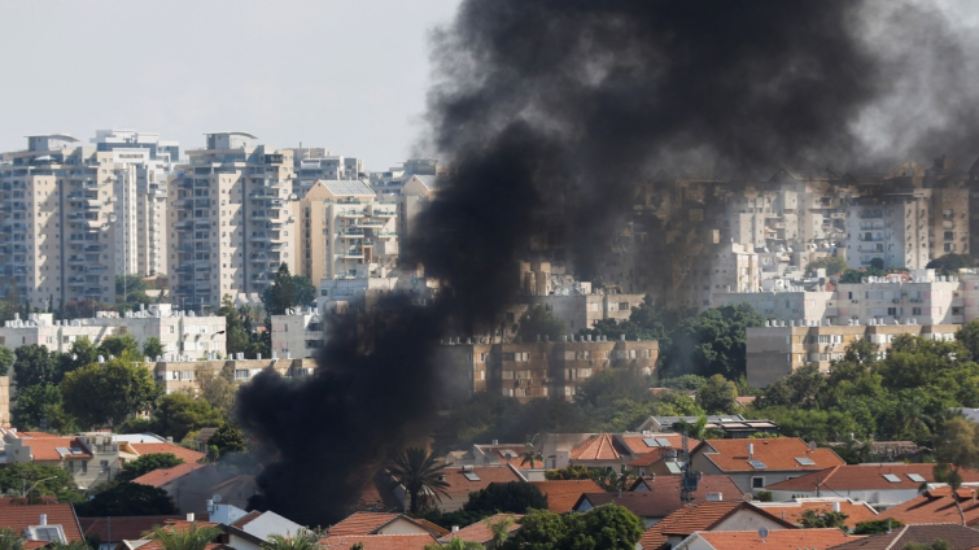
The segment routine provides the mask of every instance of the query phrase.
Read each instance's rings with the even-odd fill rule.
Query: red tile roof
[[[365,535],[373,533],[375,530],[402,516],[400,514],[365,512],[356,512],[328,529],[329,534],[333,536],[354,535]]]
[[[480,479],[475,481],[465,478],[463,468],[447,468],[441,471],[445,476],[445,481],[450,485],[444,490],[454,499],[458,498],[467,499],[469,493],[482,489],[493,483],[504,483],[524,480],[508,466],[486,467],[475,466],[469,469]],[[443,494],[442,499],[447,498]]]
[[[558,480],[530,482],[535,486],[548,498],[548,510],[559,514],[571,511],[582,494],[602,492],[602,488],[594,481],[590,480]]]
[[[205,457],[204,454],[181,446],[169,443],[130,443],[129,445],[139,456],[150,454],[163,454],[167,453],[174,454],[177,458],[181,458],[187,463],[195,463]]]
[[[801,525],[803,515],[807,510],[811,510],[820,515],[834,511],[834,506],[838,505],[841,512],[848,516],[844,523],[852,529],[858,523],[880,519],[876,511],[866,502],[854,502],[847,500],[833,502],[829,501],[811,501],[768,503],[751,503],[756,507],[773,515],[782,518],[795,525]]]
[[[257,511],[253,511],[233,522],[231,526],[241,529],[248,524],[263,514],[263,512]]]
[[[756,472],[761,470],[753,467],[748,461],[761,461],[765,466],[764,471],[781,471],[820,470],[845,465],[844,461],[831,450],[822,448],[812,449],[800,438],[773,438],[771,439],[718,439],[706,440],[694,450],[693,454],[702,453],[705,458],[712,462],[723,472]],[[809,458],[814,465],[803,465],[798,462],[796,458]],[[749,457],[748,446],[753,445],[753,455]]]
[[[915,498],[887,510],[879,515],[883,519],[890,517],[895,518],[906,524],[956,523],[961,525],[961,520],[949,487],[945,487],[929,490]],[[972,526],[979,524],[979,501],[977,497],[975,488],[963,487],[957,492],[959,503],[966,518],[967,525]]]
[[[624,434],[617,436],[628,448],[631,455],[640,455],[666,448],[682,449],[682,435],[673,433],[664,433],[642,434],[636,434]],[[645,439],[654,438],[658,440],[665,440],[670,443],[670,447],[656,447],[645,444]],[[699,440],[689,439],[688,444],[691,448],[699,443]]]
[[[132,480],[133,483],[150,486],[158,488],[193,471],[205,466],[205,464],[197,463],[185,463],[169,468],[161,468],[147,473]]]
[[[45,438],[58,437],[57,435],[39,431],[23,431],[19,432],[13,433],[13,435],[19,438]]]
[[[625,507],[642,518],[664,518],[683,506],[680,497],[680,476],[658,476],[654,479],[646,481],[651,490],[626,492],[619,496],[615,493],[588,493],[583,495],[575,506],[575,510],[586,499],[595,507],[613,502]],[[698,490],[693,496],[693,504],[705,503],[707,493],[719,493],[728,501],[742,501],[742,492],[729,476],[703,476],[700,481]]]
[[[677,456],[669,454],[675,451],[671,448],[658,448],[637,456],[633,461],[628,464],[632,468],[648,467],[668,456]]]
[[[606,433],[602,433],[590,437],[573,448],[570,452],[570,459],[573,461],[613,461],[620,460],[625,455],[630,454],[630,450],[617,443],[613,435]]]
[[[697,506],[686,505],[672,513],[645,531],[639,542],[644,550],[652,550],[659,549],[668,542],[669,536],[687,537],[695,532],[708,530],[739,510],[750,510],[754,513],[761,515],[772,521],[783,524],[785,528],[792,528],[792,525],[742,502],[705,502]]]
[[[436,543],[436,539],[430,534],[393,534],[391,535],[358,535],[336,536],[321,539],[322,546],[326,548],[337,548],[346,549],[358,543],[362,543],[364,550],[423,550],[426,545]]]
[[[79,521],[85,536],[97,535],[103,543],[116,542],[123,540],[134,540],[142,538],[144,533],[151,531],[154,526],[164,525],[168,521],[179,520],[182,516],[165,516],[115,516],[110,518],[100,517],[80,517]]]
[[[22,443],[24,447],[30,447],[30,452],[34,462],[43,461],[47,462],[54,461],[81,459],[92,459],[92,454],[87,451],[87,447],[76,437],[41,437],[37,438],[23,438]],[[58,448],[68,449],[75,448],[84,451],[79,454],[71,454],[63,455],[57,451]]]
[[[973,529],[950,523],[942,524],[908,525],[893,529],[892,533],[883,533],[850,542],[833,548],[833,550],[899,550],[911,543],[931,543],[938,539],[945,541],[955,550],[965,550],[973,548],[979,545],[979,533]]]
[[[472,524],[455,532],[451,532],[438,539],[443,543],[448,543],[455,538],[459,538],[467,542],[485,543],[492,540],[493,535],[486,522],[494,523],[510,517],[513,521],[507,530],[508,534],[520,528],[519,521],[523,516],[512,514],[496,514],[484,520]]]
[[[717,550],[756,550],[760,548],[767,550],[795,550],[802,548],[821,550],[825,550],[861,537],[850,537],[839,529],[829,528],[827,529],[795,529],[771,530],[766,538],[762,540],[757,531],[726,531],[700,532],[696,534]]]
[[[78,519],[71,504],[46,504],[42,505],[32,505],[6,506],[0,507],[0,527],[5,527],[19,533],[31,526],[39,525],[40,514],[47,514],[47,525],[61,525],[68,541],[83,541],[84,539]]]
[[[769,490],[800,491],[814,491],[818,488],[822,490],[842,492],[856,490],[918,489],[923,482],[912,480],[909,475],[921,476],[927,482],[934,482],[934,464],[876,463],[872,464],[844,465],[811,473],[776,483],[765,489]],[[963,469],[961,471],[964,482],[979,482],[979,470]],[[897,476],[898,482],[889,481],[884,475]]]

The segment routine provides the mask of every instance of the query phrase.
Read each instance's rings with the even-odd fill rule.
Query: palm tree
[[[22,534],[5,527],[0,527],[0,550],[23,550],[25,539]]]
[[[492,549],[500,549],[509,536],[511,526],[516,522],[512,516],[505,516],[495,520],[488,518],[484,520],[484,524],[490,532],[492,536],[489,546]]]
[[[172,526],[155,526],[147,536],[166,550],[203,550],[221,534],[221,530],[212,526],[201,527],[195,522],[186,528],[176,529]]]
[[[318,540],[314,535],[306,531],[303,531],[295,537],[284,537],[280,535],[270,535],[267,541],[261,545],[264,550],[312,550],[316,547]]]
[[[403,485],[410,499],[410,513],[417,514],[420,510],[421,503],[419,497],[424,492],[429,492],[441,503],[439,493],[447,495],[445,490],[449,485],[442,477],[441,471],[447,466],[439,463],[437,458],[420,448],[410,447],[393,457],[389,466],[389,470],[398,483]]]
[[[521,458],[521,466],[530,462],[530,468],[534,469],[537,460],[542,460],[542,454],[536,450],[533,445],[529,443],[525,445],[525,449],[520,453],[519,458]]]

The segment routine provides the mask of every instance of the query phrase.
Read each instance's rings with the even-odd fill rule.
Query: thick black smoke
[[[866,114],[875,101],[894,96],[887,74],[895,57],[867,44],[865,24],[882,4],[849,0],[757,0],[752,2],[675,0],[464,0],[452,26],[439,32],[435,40],[436,83],[430,95],[431,142],[455,172],[436,201],[423,214],[408,248],[411,259],[424,264],[426,275],[441,278],[446,289],[432,306],[421,308],[397,297],[384,300],[365,326],[346,320],[319,359],[320,368],[312,380],[298,385],[264,373],[239,393],[239,415],[244,425],[273,451],[276,461],[259,477],[263,506],[308,524],[329,524],[342,518],[361,486],[387,454],[424,429],[435,408],[439,377],[431,359],[440,335],[450,330],[462,334],[491,319],[516,292],[515,261],[542,258],[568,262],[586,281],[636,197],[635,184],[661,167],[689,166],[725,172],[735,182],[780,164],[799,166],[854,162],[854,154],[866,150]],[[653,256],[649,265],[666,271]]]

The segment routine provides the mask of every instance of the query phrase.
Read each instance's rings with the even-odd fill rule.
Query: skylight
[[[919,483],[923,483],[927,480],[922,476],[918,474],[910,473],[912,474],[907,474],[907,476],[911,481]]]
[[[671,445],[670,441],[664,438],[660,438],[656,440],[658,441],[660,446],[666,447],[670,447]]]
[[[463,475],[465,476],[467,480],[472,481],[478,481],[482,480],[480,478],[476,473],[472,472],[465,472]]]
[[[901,479],[896,475],[892,474],[883,474],[883,477],[888,481],[892,483],[900,483]]]
[[[643,440],[645,444],[649,447],[656,447],[660,446],[659,444],[659,440],[655,438],[644,438]]]
[[[810,458],[806,457],[797,457],[795,460],[797,461],[799,465],[804,466],[815,466],[815,462]]]
[[[748,462],[753,468],[758,469],[765,469],[766,465],[762,461],[758,460],[752,460]]]

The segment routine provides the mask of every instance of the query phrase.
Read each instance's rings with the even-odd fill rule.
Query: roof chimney
[[[754,447],[753,443],[749,443],[747,447],[747,450],[749,459],[754,459],[753,455]]]
[[[186,521],[190,522],[194,522],[195,520],[195,514],[193,513],[187,513],[186,516]]]
[[[834,503],[833,501],[833,512],[836,513],[840,513],[841,511],[841,505],[839,501],[835,501]]]
[[[453,525],[452,528],[451,527],[453,533],[455,533],[459,531],[459,526],[457,525]]]
[[[48,525],[47,524],[47,514],[40,514],[39,525],[44,526]]]

